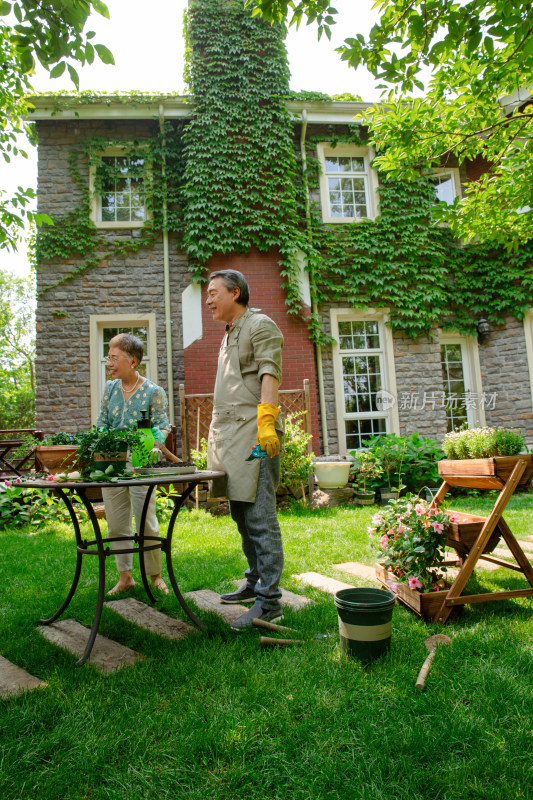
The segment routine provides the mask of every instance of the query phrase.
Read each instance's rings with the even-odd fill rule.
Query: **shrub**
[[[437,463],[444,457],[443,451],[438,443],[434,440],[424,437],[417,433],[413,433],[409,436],[400,437],[395,434],[376,436],[367,441],[367,450],[376,457],[379,465],[387,477],[387,483],[390,490],[400,487],[406,488],[412,492],[418,492],[425,486],[435,486],[440,482]],[[374,480],[373,484],[377,489],[380,483]]]
[[[312,452],[308,452],[308,444],[312,436],[304,430],[302,419],[305,411],[293,414],[288,414],[285,421],[285,434],[282,446],[281,457],[281,485],[285,487],[294,486],[305,483],[311,473],[315,456]]]
[[[0,481],[0,528],[22,526],[27,524],[37,526],[53,520],[70,522],[70,515],[64,503],[52,493],[43,489],[32,489],[24,488],[19,479],[10,480]],[[76,502],[75,508],[79,519],[86,519],[88,516],[85,507],[72,496],[70,500]]]

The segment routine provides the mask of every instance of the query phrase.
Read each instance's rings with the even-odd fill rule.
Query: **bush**
[[[444,456],[443,451],[437,442],[413,432],[410,436],[400,437],[395,434],[376,436],[367,442],[367,450],[375,456],[379,465],[386,476],[388,486],[392,490],[401,486],[405,487],[412,492],[418,492],[425,486],[434,486],[440,483],[437,464]],[[383,484],[376,480],[371,484],[376,488]]]
[[[54,520],[70,522],[70,515],[66,506],[61,500],[49,491],[42,489],[26,489],[17,479],[0,481],[0,528],[11,527],[19,527],[27,524],[37,526]],[[77,501],[75,507],[79,519],[84,519],[88,517],[86,509]],[[76,499],[71,496],[71,501]]]
[[[304,412],[293,414],[288,414],[286,418],[285,433],[281,454],[281,485],[285,487],[294,486],[305,483],[311,473],[314,460],[314,454],[308,452],[308,443],[312,437],[303,428],[302,419]]]

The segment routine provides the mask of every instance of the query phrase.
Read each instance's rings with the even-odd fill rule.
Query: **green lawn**
[[[344,508],[313,513],[299,508],[280,516],[287,555],[283,586],[312,596],[317,605],[302,612],[285,612],[285,623],[305,633],[328,632],[329,639],[297,648],[260,651],[257,630],[235,634],[215,616],[200,612],[209,630],[173,644],[151,635],[104,609],[100,632],[145,654],[145,661],[106,677],[90,666],[75,668],[75,658],[43,640],[35,630],[36,619],[55,610],[70,584],[73,562],[72,534],[68,528],[0,532],[1,560],[0,653],[50,684],[48,688],[0,702],[0,800],[104,800],[183,798],[194,800],[320,800],[343,798],[371,800],[510,800],[533,797],[533,695],[532,666],[533,600],[526,598],[467,607],[461,619],[442,628],[428,626],[400,605],[394,611],[391,653],[366,669],[342,656],[339,646],[336,610],[331,596],[299,586],[291,574],[313,570],[350,582],[350,578],[330,565],[346,560],[373,561],[365,529],[375,509]],[[241,576],[244,565],[237,535],[230,518],[214,518],[201,512],[181,512],[174,564],[182,589],[231,590],[233,579]],[[90,626],[96,595],[96,559],[84,567],[79,589],[66,615]],[[424,638],[439,630],[451,635],[453,646],[439,649],[423,695],[413,687],[425,655]],[[533,535],[533,494],[513,498],[506,517],[513,531],[523,537]],[[518,586],[521,580],[506,569],[488,573],[477,572],[472,584],[486,589]],[[481,514],[490,506],[490,499],[454,498],[452,506]],[[184,618],[176,600],[168,597],[159,604],[165,612]],[[113,585],[113,563],[109,563],[108,585]],[[133,595],[143,601],[143,589],[136,587]]]

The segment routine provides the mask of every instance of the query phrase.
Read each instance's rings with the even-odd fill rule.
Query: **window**
[[[335,149],[327,143],[317,145],[322,174],[320,183],[323,220],[327,222],[351,222],[374,218],[377,214],[377,174],[370,168],[370,161],[373,154],[369,148],[363,148],[352,145],[338,145]]]
[[[461,197],[461,191],[459,173],[458,169],[451,169],[447,170],[441,169],[434,169],[430,181],[434,184],[436,199],[439,202],[443,202],[448,205],[452,205],[456,197]]]
[[[466,337],[450,334],[442,334],[440,338],[440,350],[442,374],[444,387],[444,401],[447,419],[447,430],[452,431],[464,425],[471,427],[485,424],[484,407],[490,403],[490,398],[485,396],[481,388],[481,378],[477,342],[473,337]]]
[[[98,164],[91,166],[90,177],[92,203],[91,218],[99,228],[128,228],[141,227],[149,216],[145,203],[147,171],[144,159],[118,148],[110,148],[101,155]]]
[[[339,451],[344,452],[361,448],[371,436],[385,434],[394,429],[398,433],[399,427],[395,403],[396,389],[394,376],[392,372],[392,338],[390,330],[385,328],[383,315],[359,315],[334,308],[331,313],[332,317],[332,333],[338,344],[333,347],[338,430],[339,434]]]
[[[109,344],[110,340],[119,333],[132,333],[140,338],[144,346],[144,355],[138,373],[157,383],[156,332],[155,314],[141,315],[125,315],[107,316],[91,315],[90,320],[91,393],[91,414],[93,422],[96,421],[106,380],[111,378],[106,362]]]

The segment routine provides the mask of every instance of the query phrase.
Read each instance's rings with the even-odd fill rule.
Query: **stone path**
[[[199,609],[214,612],[226,622],[230,623],[246,612],[250,606],[235,604],[221,604],[219,593],[209,590],[196,590],[186,594],[185,597],[193,601]]]
[[[178,619],[173,618],[131,597],[108,602],[104,605],[125,619],[154,634],[173,640],[179,640],[190,633],[198,631],[195,627]]]
[[[347,573],[371,582],[378,583],[375,573],[375,570],[373,566],[369,566],[358,562],[342,562],[344,563],[334,564],[333,568]]]
[[[30,691],[37,688],[46,687],[48,684],[33,676],[28,672],[12,663],[2,656],[0,656],[0,697],[5,697],[14,696],[24,691]]]
[[[143,656],[127,647],[113,641],[98,634],[88,662],[107,674],[126,665],[130,665],[143,658]],[[47,640],[73,654],[78,658],[82,656],[90,633],[89,629],[72,619],[58,621],[47,626],[39,626],[38,630]]]
[[[314,604],[313,600],[304,596],[297,594],[281,588],[282,595],[281,600],[281,604],[294,610],[301,610],[303,607]],[[246,585],[246,580],[235,580],[234,583],[237,588]]]
[[[316,572],[308,572],[301,574],[291,576],[294,578],[310,586],[321,590],[333,595],[337,592],[343,589],[354,588],[352,584],[347,584],[320,574]]]

